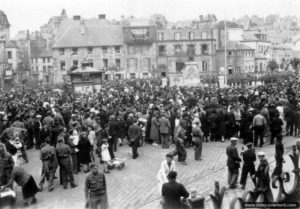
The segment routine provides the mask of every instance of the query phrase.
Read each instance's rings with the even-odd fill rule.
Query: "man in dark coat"
[[[246,151],[242,152],[242,155],[244,163],[242,169],[241,180],[240,178],[241,189],[245,189],[246,182],[248,173],[250,173],[250,177],[251,176],[255,175],[255,166],[254,162],[256,161],[256,157],[255,150],[252,143],[247,143],[247,145],[246,145],[248,149]],[[254,183],[255,185],[255,182]]]
[[[64,138],[62,137],[57,138],[58,144],[56,148],[56,153],[60,170],[61,182],[63,185],[64,189],[67,189],[67,183],[69,179],[71,185],[71,189],[72,188],[78,187],[77,186],[74,181],[73,171],[72,166],[71,154],[71,150],[69,146],[64,143]]]
[[[134,123],[129,127],[128,131],[128,135],[130,139],[130,145],[132,149],[132,155],[133,159],[136,159],[138,156],[138,148],[140,144],[140,141],[142,134],[141,128],[137,125],[137,118],[135,118],[133,119]]]
[[[159,120],[159,127],[161,139],[162,148],[164,149],[168,149],[169,147],[169,135],[171,127],[171,125],[169,119],[165,117],[165,112],[163,112],[161,113],[162,117]]]
[[[168,183],[164,183],[162,187],[163,208],[164,209],[172,209],[177,208],[175,209],[185,208],[181,201],[181,198],[187,198],[189,195],[188,191],[185,189],[184,185],[180,184],[181,183],[176,182],[177,173],[174,171],[170,171],[167,177],[169,181]]]
[[[283,123],[282,119],[280,117],[279,119],[279,114],[275,114],[273,119],[271,120],[270,129],[271,133],[271,137],[270,144],[272,145],[274,142],[274,138],[278,136],[277,135],[281,134]]]
[[[234,189],[237,187],[237,182],[239,173],[239,169],[240,165],[238,164],[242,161],[241,160],[238,154],[237,147],[236,149],[237,141],[238,139],[234,137],[230,138],[231,144],[227,147],[226,152],[228,159],[227,158],[228,176],[228,182],[229,188]]]

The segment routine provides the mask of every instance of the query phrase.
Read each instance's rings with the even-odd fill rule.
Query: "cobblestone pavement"
[[[112,170],[111,173],[106,175],[109,203],[111,209],[147,209],[160,208],[159,202],[160,198],[158,192],[156,175],[160,167],[160,163],[164,158],[165,154],[171,151],[175,148],[173,144],[169,149],[164,149],[150,145],[146,145],[139,149],[142,153],[138,160],[133,160],[129,155],[130,148],[126,145],[117,149],[116,157],[127,158],[124,169],[122,170]],[[203,144],[203,161],[194,161],[194,152],[193,148],[187,149],[187,165],[176,164],[178,175],[178,180],[186,186],[189,191],[192,188],[196,188],[199,194],[204,196],[213,192],[214,186],[214,181],[219,181],[222,186],[226,186],[227,173],[226,164],[226,154],[225,150],[229,143],[228,141],[225,142],[211,142]],[[60,186],[58,181],[55,181],[55,190],[49,193],[46,189],[43,192],[37,194],[38,204],[30,208],[47,209],[63,209],[67,208],[78,209],[84,208],[85,201],[84,198],[84,182],[86,175],[82,172],[74,177],[79,186],[74,189],[69,188],[65,190]],[[39,180],[41,171],[41,163],[38,157],[39,152],[35,150],[28,151],[29,163],[23,166],[34,176],[37,184]],[[274,160],[274,146],[267,145],[262,148],[257,148],[257,151],[264,150],[267,154],[267,159]],[[299,139],[287,137],[284,140],[286,151],[290,150],[292,145]],[[18,199],[22,199],[19,186],[17,189]],[[243,144],[238,144],[239,151],[241,151]],[[209,209],[212,205],[207,203]],[[46,183],[44,186],[46,188]]]

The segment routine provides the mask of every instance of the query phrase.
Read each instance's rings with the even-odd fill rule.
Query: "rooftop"
[[[122,27],[115,25],[86,25],[82,26],[81,25],[75,26],[70,26],[60,37],[56,42],[52,48],[57,48],[80,47],[98,46],[119,45],[123,45]],[[85,30],[84,34],[80,33],[83,26]]]

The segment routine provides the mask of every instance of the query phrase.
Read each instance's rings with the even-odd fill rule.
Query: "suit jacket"
[[[182,208],[181,199],[181,197],[187,198],[189,195],[189,194],[183,185],[175,181],[171,181],[162,185],[162,195],[164,198],[164,208],[167,209]]]
[[[141,129],[138,125],[134,124],[130,126],[128,130],[128,135],[130,138],[132,140],[136,141],[140,139],[141,135]]]
[[[163,117],[159,119],[159,125],[160,123],[159,127],[160,133],[162,133],[166,134],[170,132],[170,129],[171,127],[169,119],[165,117]]]
[[[241,162],[241,160],[238,154],[237,148],[235,146],[229,145],[226,150],[227,157],[228,157],[227,161],[227,165],[229,169],[238,169],[239,167],[239,162]]]

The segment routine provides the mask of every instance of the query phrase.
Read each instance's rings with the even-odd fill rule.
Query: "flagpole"
[[[224,72],[224,86],[227,87],[227,33],[226,18],[225,16],[224,26],[225,34],[225,38],[224,53],[224,59],[225,57],[224,62],[225,60],[224,65],[225,65],[224,68],[225,69]]]

